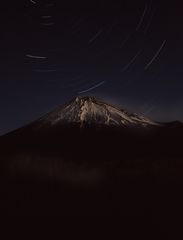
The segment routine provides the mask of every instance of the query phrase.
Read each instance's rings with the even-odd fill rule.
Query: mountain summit
[[[93,97],[76,97],[66,105],[62,107],[57,108],[57,109],[41,118],[39,121],[42,124],[49,124],[53,126],[68,123],[75,123],[80,124],[81,127],[85,125],[94,124],[113,126],[141,126],[145,127],[155,125],[159,125],[159,124],[141,116],[136,114],[131,114],[124,110],[119,109],[111,105],[101,101]]]

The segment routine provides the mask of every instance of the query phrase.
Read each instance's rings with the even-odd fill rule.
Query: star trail
[[[47,57],[42,56],[38,56],[27,54],[26,53],[26,57],[36,59],[46,59]]]
[[[163,41],[162,45],[160,47],[152,59],[147,65],[145,68],[146,71],[156,59],[159,55],[165,45],[166,41],[167,40]]]

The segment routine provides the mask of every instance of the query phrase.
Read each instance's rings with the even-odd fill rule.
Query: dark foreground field
[[[124,129],[101,128],[97,129],[95,126],[85,129],[80,129],[76,126],[70,126],[50,131],[27,129],[22,129],[1,138],[1,210],[5,216],[17,215],[30,216],[109,216],[120,217],[123,227],[130,230],[135,229],[145,231],[149,234],[153,231],[162,234],[174,229],[180,228],[183,214],[183,176],[182,127],[170,126],[150,130],[142,132],[138,130],[129,132]]]

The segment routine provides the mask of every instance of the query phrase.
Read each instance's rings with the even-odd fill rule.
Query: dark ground
[[[77,126],[61,127],[50,132],[42,129],[33,130],[30,126],[14,132],[1,138],[1,193],[1,208],[4,216],[96,216],[107,216],[120,217],[124,229],[129,229],[133,235],[132,229],[149,233],[153,233],[162,234],[180,229],[183,210],[183,197],[182,193],[183,179],[182,125],[175,123],[162,128],[151,129],[147,131],[107,128],[102,128],[94,126],[80,130]]]

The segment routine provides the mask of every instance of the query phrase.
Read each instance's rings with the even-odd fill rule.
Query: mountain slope
[[[146,154],[157,155],[181,154],[181,140],[183,133],[183,123],[175,123],[164,124],[155,122],[136,114],[131,114],[124,110],[121,110],[115,107],[91,97],[76,97],[63,107],[61,106],[32,123],[1,137],[0,142],[0,150],[7,149],[7,153],[12,148],[16,151],[22,151],[23,149],[27,151],[43,151],[47,154],[57,153],[60,157],[63,153],[69,156],[71,148],[77,154],[77,158],[81,158],[80,154],[81,150],[86,153],[87,158],[92,158],[96,151],[100,160],[106,158],[101,155],[111,156],[120,154],[121,148],[123,149],[123,153],[126,157],[138,155],[142,156],[146,156]],[[85,159],[85,154],[81,157]],[[89,151],[91,155],[87,155]]]
[[[39,120],[39,124],[49,124],[53,126],[61,124],[70,123],[77,123],[81,126],[91,124],[98,124],[112,126],[144,126],[142,127],[151,126],[158,126],[159,124],[143,117],[136,114],[130,114],[126,111],[115,108],[115,107],[98,100],[92,97],[78,97],[74,99],[64,107],[60,107],[54,111],[48,114]]]

